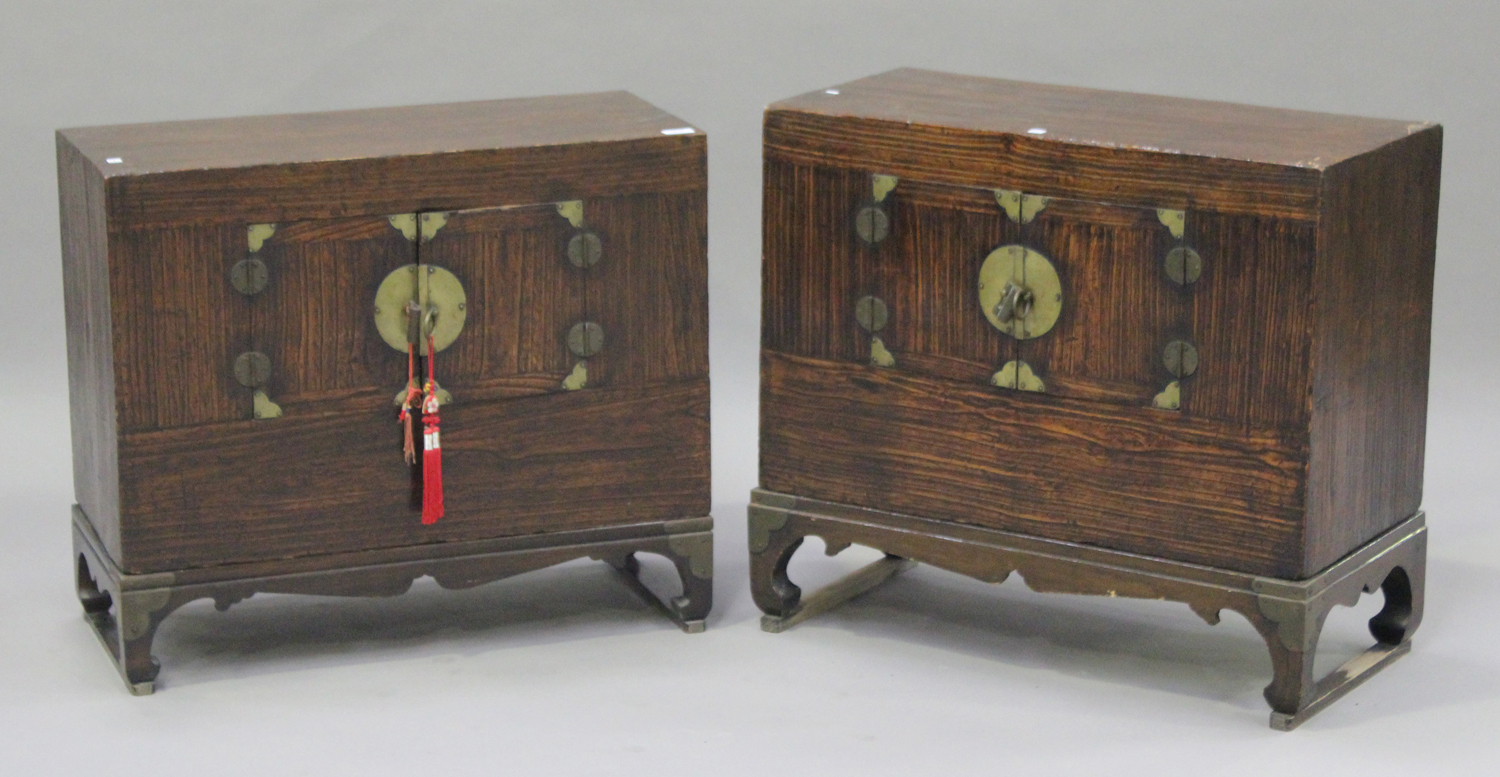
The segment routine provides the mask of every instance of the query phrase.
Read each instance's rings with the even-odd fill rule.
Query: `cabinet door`
[[[1019,244],[1029,250],[1028,263],[1047,263],[1059,279],[1061,299],[1056,321],[1040,336],[1018,331],[1014,344],[1015,360],[1034,376],[1046,394],[1138,406],[1152,406],[1165,387],[1180,378],[1169,371],[1165,355],[1168,348],[1177,349],[1173,358],[1195,364],[1196,347],[1188,330],[1192,286],[1173,282],[1165,270],[1166,258],[1176,247],[1176,239],[1156,210],[1061,198],[1020,197],[1040,210],[1025,210]],[[1162,398],[1163,409],[1177,410],[1180,403]],[[1179,369],[1189,378],[1194,370]]]
[[[428,530],[432,536],[455,539],[564,530],[701,516],[709,512],[706,240],[701,191],[678,194],[653,194],[431,214],[418,251],[423,264],[452,272],[464,285],[468,313],[461,334],[436,355],[435,375],[454,401],[441,409],[446,517]]]

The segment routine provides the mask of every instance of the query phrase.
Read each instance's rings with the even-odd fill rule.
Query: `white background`
[[[1493,773],[1500,713],[1500,633],[1491,617],[1500,595],[1500,537],[1493,519],[1497,420],[1497,149],[1500,11],[1492,0],[1405,2],[819,2],[708,3],[82,2],[6,0],[0,33],[0,401],[9,420],[0,454],[0,774],[225,774],[1244,774]],[[1410,655],[1292,734],[1269,731],[1260,692],[1270,668],[1260,640],[1238,615],[1210,628],[1180,605],[1031,594],[1018,579],[992,587],[923,567],[846,608],[781,635],[762,634],[746,582],[744,504],[755,477],[761,109],[771,101],[903,65],[974,74],[1445,123],[1446,141],[1437,277],[1425,503],[1432,529],[1427,615]],[[595,563],[579,562],[461,593],[421,583],[404,598],[363,600],[258,596],[221,615],[202,601],[169,618],[157,637],[161,692],[131,698],[80,616],[70,583],[68,507],[72,503],[53,137],[56,127],[409,104],[626,88],[704,129],[710,137],[714,494],[718,529],[716,605],[705,635],[683,635],[635,601]],[[1365,645],[1362,620],[1379,607],[1375,596],[1334,614],[1324,640],[1324,669]],[[832,560],[805,549],[792,573],[811,586],[871,556],[851,551]]]

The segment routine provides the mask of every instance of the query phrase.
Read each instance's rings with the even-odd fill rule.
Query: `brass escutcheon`
[[[978,291],[981,308],[991,324],[1004,333],[1021,340],[1036,338],[1048,332],[1055,324],[1063,307],[1060,279],[1053,264],[1038,251],[1018,244],[1000,246],[990,253],[982,265],[979,274]]]
[[[250,351],[239,354],[233,365],[233,372],[236,379],[241,385],[250,388],[258,388],[264,386],[269,379],[271,372],[271,361],[267,355],[258,351]]]
[[[887,238],[889,234],[889,217],[883,208],[876,206],[867,206],[856,213],[855,224],[856,232],[861,239],[870,244],[876,244]]]
[[[1202,264],[1201,256],[1192,248],[1178,245],[1169,251],[1164,260],[1164,268],[1167,276],[1174,283],[1181,286],[1191,284],[1197,281],[1201,274]]]
[[[376,326],[383,340],[394,349],[405,353],[415,334],[419,353],[427,355],[427,339],[430,334],[437,351],[442,351],[454,342],[463,329],[467,312],[465,291],[461,282],[449,270],[429,264],[410,264],[392,271],[382,282],[377,290],[373,313]],[[411,325],[413,313],[420,313],[420,331]]]
[[[230,273],[231,286],[238,292],[247,296],[252,296],[264,290],[267,285],[269,276],[267,265],[260,258],[252,256],[246,259],[242,259],[232,266]]]
[[[567,255],[571,264],[578,268],[587,269],[598,263],[602,256],[602,242],[596,233],[584,231],[574,235],[570,240],[567,246]]]
[[[604,333],[601,326],[593,322],[580,322],[571,327],[567,337],[568,349],[575,355],[581,358],[585,358],[595,355],[602,349],[604,342]]]
[[[888,308],[882,299],[872,296],[865,296],[857,301],[855,311],[856,320],[860,327],[871,333],[880,331],[887,325],[889,318]]]
[[[1196,349],[1192,344],[1179,340],[1174,340],[1167,344],[1163,353],[1163,361],[1168,371],[1175,377],[1182,378],[1192,375],[1199,366],[1199,355]]]

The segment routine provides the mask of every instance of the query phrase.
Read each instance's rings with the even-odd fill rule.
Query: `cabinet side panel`
[[[1313,574],[1416,511],[1421,506],[1433,286],[1442,145],[1442,127],[1432,127],[1330,169],[1326,177],[1316,273],[1316,318],[1307,551],[1303,573]]]
[[[57,158],[72,447],[75,497],[113,558],[120,559],[118,457],[109,278],[107,229],[103,177],[61,133],[57,138]]]

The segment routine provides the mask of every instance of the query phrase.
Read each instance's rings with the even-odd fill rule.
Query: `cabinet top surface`
[[[690,128],[688,123],[625,91],[399,107],[75,128],[58,131],[108,177],[194,170],[233,168],[518,147],[547,146],[666,137],[663,131]]]
[[[1435,125],[1423,122],[1368,118],[1192,99],[1039,84],[903,68],[787,99],[767,107],[769,112],[786,111],[956,128],[981,133],[1013,134],[1065,143],[1222,158],[1285,166],[1322,169]]]

